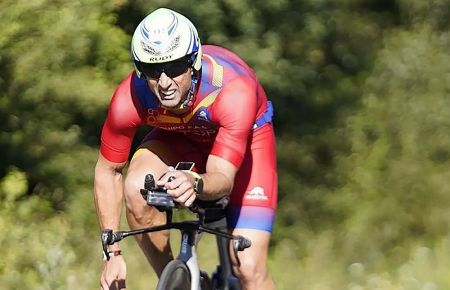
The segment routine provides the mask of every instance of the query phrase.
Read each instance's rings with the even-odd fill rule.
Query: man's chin
[[[174,114],[182,114],[186,113],[189,109],[188,105],[180,109],[181,103],[179,103],[173,104],[173,103],[165,105],[165,104],[161,102],[161,107],[169,111]]]
[[[177,109],[179,107],[179,103],[181,103],[176,101],[176,100],[161,100],[160,103],[161,103],[161,107],[168,109]]]

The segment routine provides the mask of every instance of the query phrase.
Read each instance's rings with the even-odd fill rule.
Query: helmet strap
[[[191,86],[189,90],[188,94],[185,100],[179,105],[179,109],[184,109],[193,105],[193,101],[195,92],[197,87],[198,82],[198,78],[199,72],[194,70],[194,74],[192,75]]]

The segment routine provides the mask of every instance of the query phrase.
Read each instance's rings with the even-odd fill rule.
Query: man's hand
[[[161,187],[165,187],[169,195],[173,197],[174,201],[183,206],[188,207],[193,203],[196,198],[196,193],[194,190],[194,176],[188,172],[182,171],[169,171],[158,180],[156,184]],[[174,177],[173,181],[169,181],[170,177]]]
[[[122,290],[126,289],[125,281],[126,279],[126,265],[122,255],[118,255],[120,256],[115,256],[111,257],[109,261],[105,261],[103,270],[100,281],[100,290]]]

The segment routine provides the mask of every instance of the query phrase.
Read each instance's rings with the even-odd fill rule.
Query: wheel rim
[[[191,280],[189,271],[186,265],[182,262],[178,260],[173,260],[167,265],[162,274],[159,281],[157,289],[160,290],[191,290]]]

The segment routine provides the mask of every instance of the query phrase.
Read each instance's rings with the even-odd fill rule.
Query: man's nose
[[[171,83],[171,78],[166,75],[165,72],[162,72],[159,78],[159,79],[158,83],[160,87],[165,88],[169,87]]]

